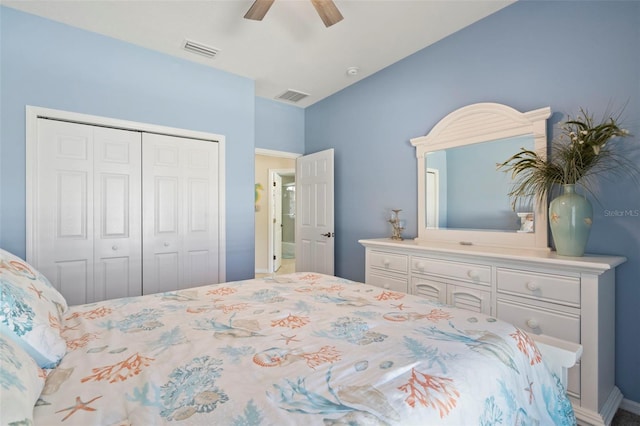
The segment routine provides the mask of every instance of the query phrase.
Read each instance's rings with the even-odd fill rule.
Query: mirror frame
[[[542,250],[548,250],[547,204],[545,199],[540,205],[533,199],[535,216],[534,232],[528,233],[505,231],[426,228],[425,182],[426,165],[425,156],[428,152],[519,136],[532,135],[534,139],[534,150],[546,158],[547,150],[547,120],[551,114],[550,106],[523,113],[503,104],[493,103],[478,103],[463,107],[452,112],[437,123],[427,135],[411,139],[411,144],[416,148],[418,179],[418,236],[415,240],[420,243],[452,243],[464,245],[473,245]],[[507,159],[497,159],[496,164]]]

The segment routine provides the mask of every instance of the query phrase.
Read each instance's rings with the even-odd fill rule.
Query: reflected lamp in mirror
[[[418,163],[418,196],[419,224],[417,240],[425,242],[445,242],[548,250],[546,223],[546,204],[537,206],[534,199],[527,205],[517,205],[517,211],[513,210],[509,196],[513,182],[509,174],[496,170],[496,164],[524,147],[546,154],[547,141],[546,132],[546,121],[550,114],[550,107],[523,113],[505,105],[490,103],[480,103],[458,109],[444,118],[425,136],[410,140],[416,148]],[[530,219],[525,228],[521,213]]]

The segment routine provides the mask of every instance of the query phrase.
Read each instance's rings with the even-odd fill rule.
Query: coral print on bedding
[[[511,325],[483,315],[439,305],[422,298],[325,275],[300,273],[271,278],[226,283],[167,293],[74,306],[64,313],[61,324],[68,351],[58,367],[50,372],[34,413],[36,425],[181,425],[385,425],[466,424],[499,425],[512,424],[575,425],[574,413],[558,378],[549,373],[535,345],[526,334]]]
[[[18,257],[0,248],[0,331],[5,335],[11,338],[18,344],[42,367],[50,368],[55,366],[66,352],[66,345],[60,331],[61,314],[68,308],[65,299],[50,283],[47,279],[30,265]]]
[[[45,381],[45,373],[25,351],[11,339],[0,333],[0,425],[33,425],[33,408],[43,388]]]

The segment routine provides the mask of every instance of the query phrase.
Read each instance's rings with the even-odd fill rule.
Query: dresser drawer
[[[572,305],[578,307],[580,306],[580,283],[578,277],[571,277],[556,275],[544,274],[508,269],[497,269],[497,288],[499,293],[506,293],[523,296],[536,299]]]
[[[509,322],[527,332],[535,334],[543,334],[580,344],[580,319],[578,314],[574,315],[567,312],[561,312],[536,306],[529,305],[512,300],[502,299],[498,298],[496,308],[497,309],[496,316],[500,319]]]
[[[436,259],[418,257],[414,256],[411,263],[412,271],[418,273],[424,273],[437,275],[448,278],[470,281],[481,284],[490,285],[491,281],[491,267],[486,265],[448,261]]]
[[[373,268],[406,274],[408,271],[408,256],[404,255],[394,254],[386,253],[388,252],[371,251],[369,254],[370,267]]]
[[[427,298],[427,299],[445,304],[447,303],[447,284],[442,282],[430,279],[425,277],[413,276],[411,283],[411,294],[418,295]]]
[[[370,272],[368,276],[367,283],[388,290],[406,293],[408,293],[408,281],[406,277],[397,276],[381,274],[373,272]]]

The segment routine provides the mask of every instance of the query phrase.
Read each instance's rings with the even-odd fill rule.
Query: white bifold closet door
[[[144,191],[143,200],[143,274],[144,278],[143,293],[148,294],[192,287],[217,282],[219,262],[218,243],[218,144],[211,142],[157,134],[143,133],[143,167],[142,182]]]
[[[34,264],[65,297],[70,305],[89,303],[101,300],[174,290],[218,282],[219,259],[218,210],[218,143],[207,141],[38,118],[36,187],[32,211],[34,218]]]
[[[34,210],[36,226],[35,265],[65,297],[70,305],[120,297],[140,295],[142,286],[141,249],[141,134],[137,132],[43,119],[38,119],[37,186]]]

